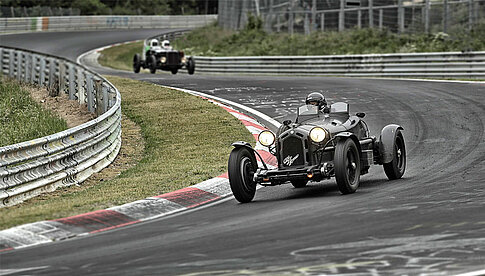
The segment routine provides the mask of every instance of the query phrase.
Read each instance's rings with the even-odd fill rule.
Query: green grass
[[[26,87],[21,85],[16,81],[0,77],[0,146],[4,146],[22,142],[56,133],[67,129],[67,123],[51,111],[45,109],[39,104],[32,99]]]
[[[203,99],[152,84],[115,77],[108,78],[122,93],[122,112],[140,126],[145,145],[143,157],[135,166],[123,172],[116,178],[106,181],[99,181],[78,187],[65,188],[56,193],[41,196],[18,205],[0,210],[0,228],[6,228],[25,223],[64,217],[110,207],[183,188],[222,174],[227,170],[227,162],[232,142],[239,140],[253,141],[254,139],[244,126],[234,117],[221,108]]]
[[[143,45],[143,41],[136,42],[108,48],[102,51],[98,61],[101,65],[111,67],[115,69],[125,70],[132,71],[132,66],[133,58],[136,53],[141,54]]]

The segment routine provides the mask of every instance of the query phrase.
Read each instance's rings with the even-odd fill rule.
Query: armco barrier
[[[70,16],[48,17],[14,18],[0,18],[0,33],[5,32],[47,31],[89,30],[116,29],[147,28],[191,28],[200,27],[217,20],[217,15],[192,15],[188,16],[172,15],[162,15],[158,16]]]
[[[443,53],[383,54],[352,55],[312,56],[273,56],[231,57],[195,57],[197,72],[214,73],[272,74],[291,75],[314,75],[331,76],[336,75],[364,77],[423,77],[446,78],[485,78],[485,52],[445,52]]]
[[[76,100],[81,104],[87,104],[88,110],[96,114],[97,118],[86,123],[52,135],[0,148],[0,207],[10,206],[37,195],[46,191],[52,191],[61,186],[67,186],[80,183],[92,174],[100,170],[110,164],[118,154],[121,144],[121,99],[120,94],[116,88],[104,78],[80,65],[61,58],[19,49],[0,47],[0,73],[23,82],[36,84],[53,89],[59,89],[60,93],[66,93],[71,100]]]

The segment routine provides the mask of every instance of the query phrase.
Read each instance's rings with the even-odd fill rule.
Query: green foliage
[[[478,25],[470,33],[463,31],[453,36],[444,33],[428,34],[407,34],[399,35],[386,30],[370,29],[352,29],[341,32],[315,32],[310,35],[297,34],[291,35],[284,33],[266,33],[261,27],[256,17],[249,16],[247,27],[239,32],[224,30],[215,25],[207,26],[193,31],[173,42],[178,49],[184,49],[189,54],[207,56],[249,56],[272,55],[326,55],[349,54],[392,53],[457,51],[471,50],[480,51],[485,50],[485,23]]]
[[[107,14],[107,9],[106,5],[102,3],[98,0],[76,0],[72,3],[71,7],[80,9],[82,15],[98,15]]]
[[[2,77],[0,80],[0,146],[4,146],[22,142],[56,133],[61,131],[67,129],[67,125],[65,121],[60,118],[50,111],[43,108],[32,99],[28,91],[20,86],[16,81],[8,80]]]

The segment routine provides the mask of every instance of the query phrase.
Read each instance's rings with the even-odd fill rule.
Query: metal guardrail
[[[446,52],[442,53],[382,54],[354,55],[310,56],[275,56],[231,57],[206,57],[200,56],[194,57],[197,64],[197,72],[214,73],[272,74],[289,75],[353,76],[358,77],[424,77],[447,78],[485,78],[485,52]]]
[[[191,28],[200,27],[217,20],[217,15],[192,15],[188,16],[170,15],[163,15],[161,16],[69,16],[47,17],[33,17],[29,18],[25,17],[13,18],[0,18],[0,33],[5,32],[44,31],[88,30],[117,29],[144,28]]]
[[[0,74],[14,78],[20,81],[58,89],[62,93],[68,94],[69,98],[87,106],[88,110],[96,114],[97,118],[86,123],[52,135],[0,148],[0,207],[14,205],[18,203],[47,191],[52,191],[61,186],[68,186],[82,182],[89,176],[110,164],[117,155],[121,146],[121,96],[117,89],[106,79],[83,66],[65,59],[35,52],[12,48],[0,47]]]

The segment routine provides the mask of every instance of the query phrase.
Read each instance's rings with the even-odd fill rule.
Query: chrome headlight
[[[319,127],[314,127],[310,132],[309,136],[312,141],[318,143],[322,142],[326,137],[327,133],[326,132],[323,128]]]
[[[265,130],[261,132],[258,137],[258,141],[264,146],[268,147],[272,145],[275,141],[275,136],[272,132],[268,130]]]
[[[186,63],[187,60],[186,57],[182,57],[181,61],[182,63]]]
[[[164,63],[166,62],[167,58],[165,57],[161,57],[161,62]]]

